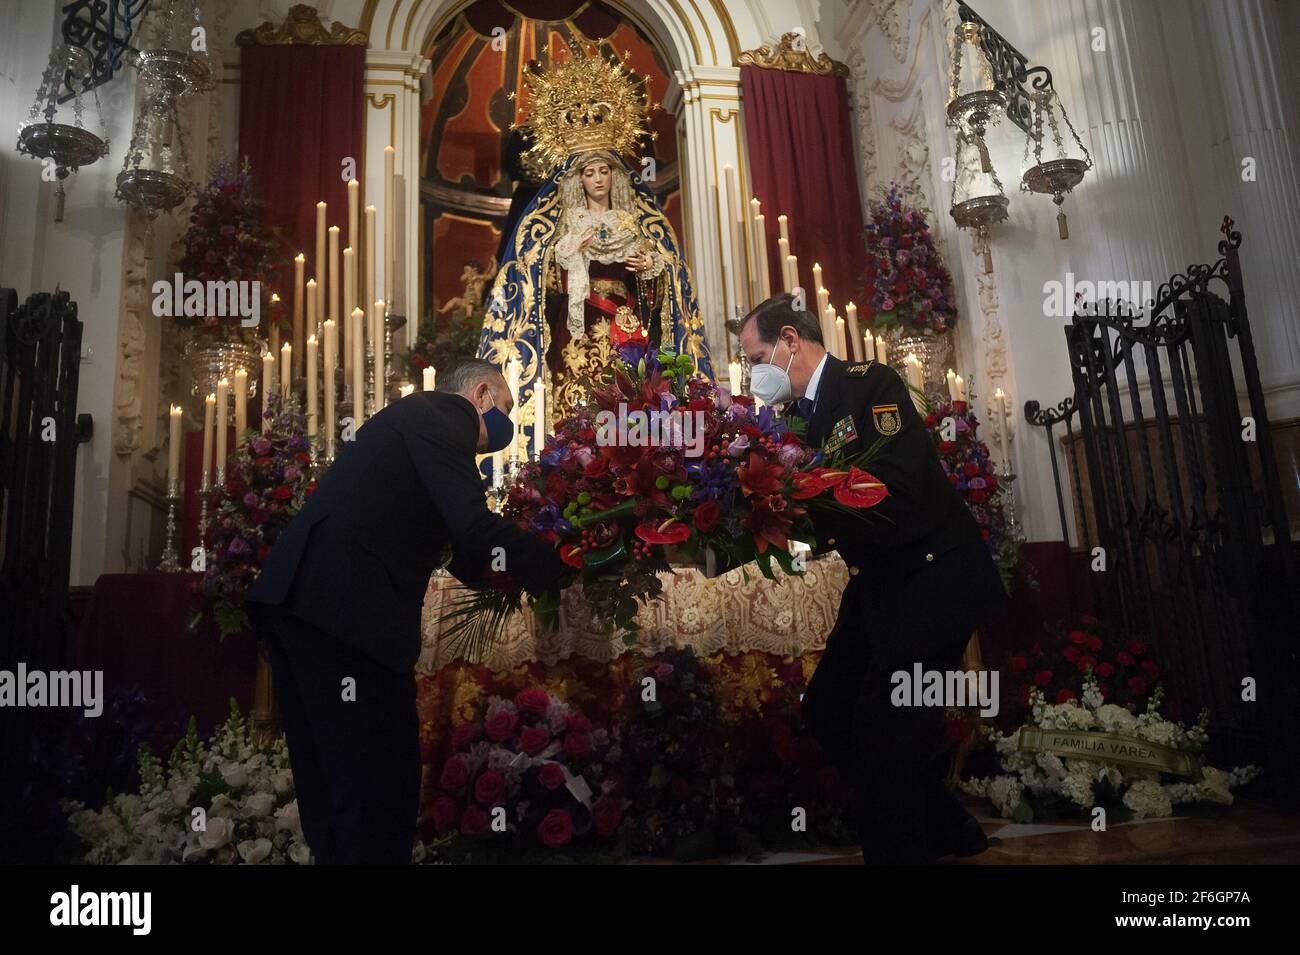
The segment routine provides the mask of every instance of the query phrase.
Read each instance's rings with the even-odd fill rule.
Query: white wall
[[[16,128],[31,107],[57,33],[60,6],[44,0],[17,0],[17,9],[0,30],[0,204],[0,283],[15,288],[21,301],[34,292],[52,292],[57,285],[70,293],[83,323],[83,356],[93,352],[93,357],[81,364],[78,410],[94,415],[94,439],[78,450],[71,575],[72,585],[91,584],[103,568],[112,405],[118,315],[121,287],[124,212],[112,195],[130,135],[130,110],[134,81],[127,69],[99,91],[111,146],[109,154],[65,182],[67,194],[64,223],[53,223],[53,184],[41,181],[39,162],[16,153]],[[98,131],[90,109],[86,109],[87,127]]]

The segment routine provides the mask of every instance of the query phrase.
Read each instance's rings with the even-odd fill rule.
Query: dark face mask
[[[505,449],[510,444],[514,434],[514,426],[509,416],[502,412],[494,404],[482,413],[484,423],[487,434],[487,445],[484,453],[494,453]]]

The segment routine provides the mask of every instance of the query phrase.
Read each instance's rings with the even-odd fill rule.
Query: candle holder
[[[1017,475],[1010,470],[1009,462],[1004,462],[1002,470],[999,475],[1000,486],[1004,489],[1004,508],[1008,536],[1014,541],[1020,541],[1024,539],[1017,513],[1014,485]]]
[[[354,396],[354,399],[361,401],[361,405],[365,410],[365,415],[368,420],[375,413],[376,399],[376,386],[374,370],[374,341],[368,339],[364,348],[365,366],[365,397]]]
[[[204,553],[206,568],[207,537],[209,520],[208,509],[209,498],[211,491],[210,477],[204,473],[199,493],[200,501],[199,540],[200,547]]]
[[[167,497],[167,520],[165,532],[165,545],[158,569],[163,572],[172,573],[178,573],[182,569],[178,560],[177,547],[177,507],[180,502],[179,481],[169,481]]]
[[[400,314],[385,313],[384,355],[385,361],[385,371],[384,394],[386,398],[386,403],[391,400],[394,393],[394,388],[398,385],[394,365],[394,333],[405,327],[407,320],[406,315]]]

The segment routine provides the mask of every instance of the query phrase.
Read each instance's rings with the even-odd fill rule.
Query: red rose
[[[1069,633],[1068,636],[1069,641],[1077,645],[1082,645],[1086,643],[1089,635],[1082,631],[1074,630]]]
[[[453,748],[458,751],[466,749],[478,738],[478,730],[475,724],[466,722],[460,724],[453,729],[452,740]]]
[[[1080,656],[1076,663],[1076,665],[1080,673],[1084,673],[1093,666],[1095,665],[1095,658],[1089,655],[1083,655],[1085,656]]]
[[[1094,653],[1099,651],[1102,649],[1103,643],[1101,639],[1094,635],[1089,635],[1089,636],[1086,642],[1086,647],[1089,651]]]
[[[1140,677],[1135,676],[1129,678],[1127,682],[1127,686],[1130,692],[1134,695],[1141,695],[1146,693],[1146,681]]]
[[[456,826],[457,804],[451,797],[442,794],[433,802],[430,813],[433,826],[438,835],[444,834]]]
[[[1062,654],[1065,659],[1072,664],[1076,664],[1081,653],[1078,647],[1071,646],[1065,648]]]
[[[457,756],[453,756],[446,761],[440,779],[440,787],[449,790],[456,790],[462,788],[467,783],[468,775],[464,761]]]
[[[970,491],[969,496],[971,503],[976,504],[982,504],[986,502],[988,498],[988,492],[982,489],[978,489]]]
[[[1027,667],[1027,657],[1023,655],[1016,655],[1010,658],[1011,669],[1015,672],[1023,672]]]
[[[953,441],[949,441],[945,440],[938,443],[938,450],[940,454],[950,454],[956,447],[956,443]]]
[[[530,726],[523,729],[520,734],[519,748],[529,756],[535,756],[544,750],[550,741],[550,732],[544,727],[538,726],[534,727]]]
[[[552,809],[543,819],[538,827],[538,834],[542,843],[548,847],[555,848],[566,844],[572,839],[573,827],[572,819],[567,811],[560,809]]]
[[[611,837],[618,828],[622,818],[622,807],[619,801],[605,797],[601,797],[595,803],[592,810],[595,827],[599,835],[605,838]]]
[[[514,733],[518,720],[517,715],[505,710],[500,710],[486,719],[484,725],[484,730],[487,737],[496,742],[501,742],[510,738]]]
[[[501,773],[494,769],[487,769],[478,776],[474,786],[474,796],[477,801],[485,806],[494,806],[501,800],[505,791],[505,780]]]
[[[1059,705],[1067,702],[1070,700],[1075,699],[1076,695],[1073,690],[1067,688],[1059,691],[1055,699],[1055,703]]]
[[[1142,661],[1141,666],[1148,679],[1154,680],[1158,679],[1160,674],[1160,666],[1150,659]]]
[[[720,522],[721,514],[720,506],[716,500],[706,500],[696,507],[693,517],[695,529],[703,533],[708,533],[715,529]]]
[[[1045,670],[1041,670],[1036,673],[1033,678],[1035,683],[1040,687],[1046,687],[1050,682],[1053,675],[1051,671]]]
[[[540,783],[548,790],[555,790],[566,782],[566,777],[563,769],[560,764],[553,762],[547,762],[540,769],[538,778]]]
[[[1127,650],[1136,656],[1140,656],[1146,653],[1146,649],[1145,645],[1141,640],[1131,639],[1126,644]]]
[[[479,835],[487,831],[490,819],[489,814],[482,808],[471,804],[465,810],[460,822],[460,832],[464,835],[470,837]]]
[[[979,466],[973,462],[969,462],[964,465],[963,469],[967,477],[973,477],[979,474],[980,470]]]
[[[272,494],[274,499],[281,501],[287,500],[291,498],[293,494],[293,489],[285,485],[282,485],[275,488]]]
[[[535,687],[522,690],[515,698],[515,703],[520,709],[539,714],[544,714],[549,705],[549,696],[546,691],[540,688]]]
[[[1134,657],[1126,651],[1119,651],[1116,656],[1117,661],[1122,665],[1127,666],[1132,665],[1136,662]]]
[[[1114,674],[1115,668],[1111,663],[1103,661],[1094,668],[1096,675],[1101,678],[1109,678]]]
[[[586,733],[568,733],[565,738],[563,748],[566,755],[575,759],[584,757],[591,752],[591,739]]]
[[[927,428],[932,429],[937,426],[939,420],[937,415],[931,413],[924,418],[924,423]]]
[[[586,733],[590,733],[593,727],[590,719],[583,715],[576,713],[572,713],[566,717],[566,728],[569,732]]]

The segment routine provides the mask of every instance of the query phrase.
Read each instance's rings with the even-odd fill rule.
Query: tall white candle
[[[340,296],[343,291],[340,272],[340,231],[338,226],[330,226],[328,232],[329,258],[328,289],[328,317],[337,321],[340,307]],[[318,332],[313,328],[313,335]]]
[[[790,242],[790,238],[788,226],[788,217],[783,214],[778,216],[778,224],[781,239],[785,240],[787,244]]]
[[[863,333],[862,341],[863,353],[863,360],[868,361],[876,359],[877,355],[875,347],[875,343],[871,332],[869,330]]]
[[[364,420],[365,412],[365,376],[364,343],[366,337],[365,326],[365,312],[358,308],[352,311],[350,334],[353,348],[352,371],[352,400],[354,427],[360,427]]]
[[[308,315],[316,314],[318,303],[322,295],[322,289],[318,287],[314,280],[309,280],[307,284]],[[293,386],[293,379],[282,376],[281,387],[282,393],[287,397]],[[294,353],[305,355],[305,337]],[[301,357],[295,370],[301,377]],[[314,320],[312,323],[314,328]]]
[[[436,387],[436,369],[432,366],[426,366],[422,372],[422,391],[434,391]]]
[[[793,292],[800,284],[798,262],[797,256],[793,254],[787,255],[787,266],[789,273],[787,291]]]
[[[823,276],[822,269],[819,263],[815,262],[813,268],[813,286],[817,290],[820,297],[823,290]]]
[[[765,227],[765,216],[758,214],[754,216],[754,230],[755,266],[757,285],[756,297],[760,300],[765,300],[771,296],[771,284]]]
[[[543,376],[539,373],[534,383],[533,395],[534,405],[534,441],[536,450],[539,456],[544,444],[547,431],[545,395]]]
[[[182,444],[182,424],[183,412],[180,406],[171,404],[170,408],[168,462],[168,492],[179,481],[181,448]]]
[[[386,406],[384,338],[385,326],[386,303],[381,300],[375,302],[372,320],[372,339],[374,386],[374,411],[377,412]]]
[[[790,248],[788,240],[781,238],[778,242],[779,262],[781,270],[782,281],[781,284],[784,291],[788,291],[793,287],[790,280],[789,269]]]
[[[362,296],[361,302],[367,304],[376,300],[375,287],[376,280],[375,269],[376,206],[368,205],[364,211],[364,225],[365,235],[362,253],[364,258],[362,269],[362,287],[360,291]],[[358,326],[364,339],[365,331],[364,326]]]
[[[304,324],[305,291],[304,281],[305,265],[305,255],[300,252],[295,258],[295,290],[292,343],[300,349],[305,341]]]
[[[957,375],[955,379],[955,384],[957,397],[956,398],[957,401],[965,402],[966,398],[965,381],[961,375]]]
[[[347,246],[356,252],[360,247],[361,238],[360,229],[360,191],[359,182],[354,178],[348,182],[348,223]],[[347,314],[358,305],[355,295],[357,281],[357,260],[353,259],[349,275],[348,262],[344,257],[345,283],[350,277],[354,294],[353,298],[344,297],[343,314]]]
[[[506,377],[508,389],[514,401],[510,416],[514,426],[514,435],[510,448],[511,460],[516,464],[519,460],[519,439],[518,417],[519,379],[520,373],[518,360],[512,358],[507,365],[507,373]]]
[[[277,351],[280,343],[280,335],[279,320],[281,316],[280,307],[280,298],[278,293],[271,293],[270,300],[271,319],[269,323],[270,328],[269,335],[269,340],[272,351]]]
[[[847,327],[843,318],[835,315],[834,322],[837,349],[836,354],[841,360],[848,360],[847,341]]]
[[[733,317],[739,317],[749,310],[748,296],[749,272],[745,248],[742,238],[744,215],[736,182],[736,171],[733,165],[724,164],[724,189],[726,194],[725,213],[727,220],[725,224],[728,233],[731,250],[731,263],[733,298]]]
[[[263,404],[262,429],[263,433],[269,430],[270,423],[265,413],[269,410],[269,398],[274,388],[274,371],[275,361],[274,354],[268,349],[262,355],[262,398]]]
[[[949,397],[951,401],[956,401],[957,397],[956,382],[955,383],[956,376],[953,369],[949,368],[946,375]]]
[[[342,316],[331,316],[343,322],[343,364],[345,377],[350,372],[351,354],[348,348],[348,323],[345,318],[357,306],[355,285],[356,279],[356,250],[350,246],[342,251],[344,288],[343,305],[344,310]]]
[[[336,431],[335,386],[335,372],[337,365],[338,340],[337,333],[337,324],[328,320],[323,326],[325,343],[324,366],[324,402],[325,453],[328,458],[333,457]]]
[[[217,474],[224,476],[227,453],[227,432],[229,424],[228,414],[229,394],[229,382],[227,378],[222,378],[218,381],[216,395],[216,414],[215,453],[214,462]]]
[[[287,342],[282,346],[281,353],[281,371],[282,381],[288,381],[291,374],[293,356],[291,347]],[[290,392],[290,388],[285,388],[284,393],[286,400]]]
[[[879,364],[886,365],[888,360],[886,343],[883,335],[876,337],[875,343],[876,351],[876,359]]]
[[[383,257],[383,291],[382,298],[386,303],[392,301],[393,276],[395,261],[395,214],[396,210],[394,177],[395,173],[395,148],[390,144],[384,148],[384,205],[385,223]]]
[[[1008,423],[1006,411],[1006,402],[1005,395],[1001,388],[998,388],[995,393],[999,419],[999,426],[1000,444],[1003,466],[1010,471],[1010,465],[1008,441]]]
[[[326,225],[327,203],[320,200],[317,204],[315,276],[319,292],[322,297],[317,299],[317,309],[315,313],[308,316],[308,324],[313,329],[324,320],[324,302],[323,298],[327,280],[327,230]],[[295,343],[299,345],[298,354],[303,355],[301,343]]]
[[[240,368],[235,371],[233,388],[235,420],[235,442],[236,450],[243,446],[244,434],[247,427],[247,410],[248,376],[246,369]]]
[[[847,336],[856,352],[862,340],[859,325],[857,307],[853,302],[848,302],[846,308]],[[872,356],[870,352],[861,352],[858,356],[859,360],[869,360]]]
[[[736,395],[740,393],[742,377],[742,367],[739,360],[733,359],[729,362],[728,369],[728,377],[729,387],[732,395]]]
[[[211,480],[213,455],[213,445],[215,430],[215,415],[216,397],[215,393],[209,393],[205,399],[202,469],[200,477],[200,486],[209,485]]]
[[[306,347],[306,404],[307,432],[309,439],[315,439],[318,429],[317,406],[317,377],[318,343],[316,335],[308,336]],[[332,318],[326,320],[332,323]]]

